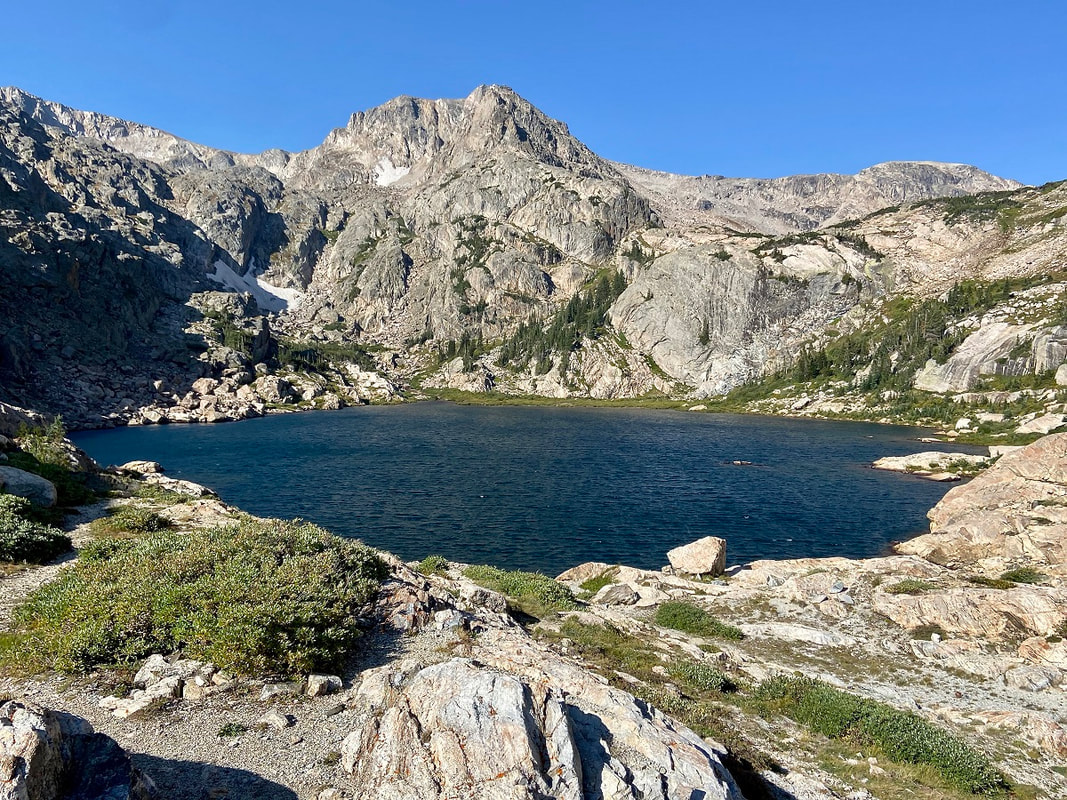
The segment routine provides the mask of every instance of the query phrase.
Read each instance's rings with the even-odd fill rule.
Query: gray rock
[[[295,719],[290,715],[282,713],[276,710],[272,710],[265,715],[259,720],[259,724],[279,730],[285,729],[295,724]]]
[[[0,488],[3,492],[25,498],[37,505],[44,507],[51,507],[55,505],[57,500],[57,494],[55,486],[49,481],[37,475],[9,466],[0,466]]]
[[[596,593],[592,599],[592,603],[597,603],[603,605],[632,605],[638,602],[640,595],[630,586],[626,584],[608,584]]]
[[[95,732],[88,721],[70,714],[50,710],[21,701],[7,701],[0,709],[3,734],[0,738],[0,799],[9,800],[148,800],[154,790],[153,784],[132,766],[126,753],[108,736]]]
[[[333,675],[315,674],[310,674],[307,679],[306,690],[307,694],[312,697],[316,697],[334,693],[341,690],[343,683],[341,678]]]

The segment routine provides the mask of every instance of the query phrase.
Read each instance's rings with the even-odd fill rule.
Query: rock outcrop
[[[930,511],[931,533],[897,545],[897,552],[917,555],[937,563],[975,566],[998,574],[1010,565],[1032,565],[1064,575],[1067,563],[1067,434],[1055,434],[1043,438],[1031,445],[1003,456],[995,465],[965,485],[954,488]]]
[[[152,785],[138,771],[132,768],[128,757],[115,741],[103,734],[95,733],[87,721],[66,713],[53,711],[20,701],[7,701],[0,709],[0,798],[15,800],[150,800]]]

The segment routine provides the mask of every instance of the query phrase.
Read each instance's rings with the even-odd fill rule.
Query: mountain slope
[[[401,97],[353,117],[316,147],[299,153],[236,154],[205,147],[149,127],[48,102],[16,89],[0,90],[3,121],[0,209],[7,239],[3,265],[13,278],[0,295],[4,310],[2,385],[6,398],[87,419],[104,412],[126,417],[149,404],[177,419],[202,414],[205,398],[190,392],[195,379],[209,376],[225,406],[253,371],[314,373],[323,364],[351,359],[396,381],[553,395],[633,396],[651,392],[703,396],[724,391],[794,360],[799,348],[844,315],[892,292],[942,292],[980,261],[1011,249],[1054,246],[1001,235],[995,224],[942,224],[922,200],[1017,185],[967,166],[903,162],[878,165],[853,176],[801,176],[770,181],[672,176],[606,162],[506,86],[482,86],[460,101]],[[113,242],[96,255],[96,270],[75,269],[71,242]],[[875,223],[833,227],[842,217],[913,202]],[[83,402],[63,390],[73,381],[105,388]],[[253,413],[270,399],[255,394],[240,413]],[[1011,256],[1000,269],[1011,273],[1027,258]],[[74,317],[49,309],[76,307]]]

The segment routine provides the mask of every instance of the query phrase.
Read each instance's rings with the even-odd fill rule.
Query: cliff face
[[[700,396],[722,392],[793,359],[799,346],[858,305],[895,292],[941,292],[963,277],[1041,271],[1054,259],[1061,216],[1032,241],[1003,231],[991,217],[948,220],[943,208],[921,204],[930,198],[1013,188],[1016,184],[962,165],[900,162],[878,165],[853,176],[823,175],[764,180],[674,176],[608,163],[571,136],[568,130],[505,87],[483,86],[461,101],[401,98],[357,114],[310,151],[237,154],[198,145],[153,128],[45,101],[15,89],[0,89],[0,218],[5,231],[1,367],[7,399],[65,413],[82,421],[105,412],[125,418],[141,407],[174,408],[199,377],[234,381],[258,365],[272,372],[285,366],[236,346],[266,318],[283,347],[369,353],[360,366],[401,384],[418,375],[436,385],[495,387],[553,395],[636,396],[652,391]],[[629,287],[567,344],[556,343],[520,368],[499,356],[522,322],[548,330],[572,298],[618,270]],[[847,227],[835,223],[901,203],[912,204]],[[83,385],[92,401],[75,403],[66,387]],[[246,333],[224,335],[218,318]]]

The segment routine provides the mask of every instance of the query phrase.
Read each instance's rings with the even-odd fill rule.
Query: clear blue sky
[[[146,123],[205,144],[249,153],[272,147],[296,150],[314,146],[355,112],[402,94],[430,97],[463,97],[480,83],[509,84],[606,158],[682,173],[765,177],[819,171],[853,172],[881,160],[916,159],[964,162],[1032,184],[1067,177],[1067,4],[1057,0],[826,1],[760,0],[722,2],[585,2],[573,0],[371,3],[312,0],[305,2],[109,0],[99,3],[29,0],[4,4],[0,84],[13,84],[49,99]]]

